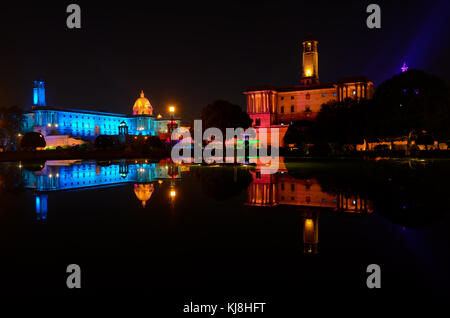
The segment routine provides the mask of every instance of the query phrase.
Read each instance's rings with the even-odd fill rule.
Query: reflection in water
[[[48,193],[53,191],[110,187],[122,184],[132,184],[134,194],[144,208],[148,206],[148,202],[165,178],[168,182],[167,196],[171,209],[175,210],[175,200],[180,192],[175,186],[175,180],[180,179],[182,170],[189,170],[194,180],[200,183],[203,194],[219,201],[238,199],[243,191],[247,192],[246,206],[257,207],[275,207],[279,206],[297,211],[302,219],[303,244],[305,253],[318,253],[318,234],[320,213],[334,212],[361,215],[371,214],[376,206],[379,213],[394,223],[421,225],[438,217],[441,210],[435,207],[447,206],[448,199],[443,195],[442,178],[449,169],[447,164],[438,162],[431,165],[423,165],[415,166],[413,175],[411,165],[376,162],[289,163],[287,167],[282,163],[279,173],[270,175],[261,173],[261,169],[248,166],[183,166],[149,163],[144,160],[131,162],[123,160],[119,162],[48,161],[43,165],[39,163],[27,169],[25,164],[14,170],[4,165],[0,181],[3,189],[17,190],[24,187],[34,190],[36,219],[43,220],[47,218]],[[441,200],[429,200],[437,195]]]
[[[64,190],[85,189],[114,186],[122,184],[132,183],[135,195],[145,209],[147,203],[155,189],[153,182],[162,182],[162,179],[171,179],[171,190],[174,185],[174,179],[180,178],[180,166],[167,165],[162,165],[137,161],[133,164],[129,164],[124,160],[119,163],[98,164],[94,162],[82,162],[70,160],[72,161],[48,161],[40,171],[36,171],[22,170],[22,178],[24,182],[24,188],[35,189],[36,211],[37,220],[45,220],[47,217],[47,193],[54,191]]]
[[[211,280],[217,269],[207,265],[213,258],[222,273],[229,273],[228,278],[261,280],[261,284],[279,280],[290,284],[273,284],[274,289],[306,280],[327,281],[334,278],[333,273],[326,274],[331,266],[336,268],[348,282],[360,279],[360,272],[352,270],[362,265],[363,272],[368,261],[382,264],[391,269],[385,277],[393,277],[401,283],[408,280],[431,285],[448,286],[448,235],[450,198],[448,194],[448,176],[450,172],[450,160],[427,161],[413,166],[402,160],[386,161],[351,160],[314,162],[301,160],[289,162],[275,175],[263,175],[257,166],[172,166],[164,163],[152,164],[142,160],[109,162],[51,161],[43,164],[7,163],[0,165],[0,221],[4,258],[23,264],[45,266],[65,254],[68,246],[76,248],[75,252],[88,262],[101,265],[111,255],[125,255],[131,272],[137,268],[157,274],[165,287],[168,279],[176,276],[170,286],[175,286],[181,276]],[[243,259],[234,271],[236,259]],[[175,275],[179,269],[186,269],[181,275]],[[233,252],[239,258],[229,258]],[[415,264],[410,269],[404,264]],[[154,259],[162,260],[156,265]]]
[[[141,202],[142,206],[145,208],[147,202],[150,198],[154,190],[154,185],[152,184],[134,184],[134,192],[136,196]]]
[[[36,206],[36,216],[37,220],[43,220],[47,219],[47,201],[48,195],[44,194],[37,194],[35,198]]]
[[[261,207],[272,207],[280,205],[293,207],[300,212],[302,219],[304,253],[310,254],[314,254],[318,252],[318,233],[319,215],[321,211],[332,211],[348,213],[365,214],[373,212],[372,203],[358,195],[348,195],[340,192],[336,193],[328,193],[324,191],[317,179],[298,179],[290,176],[285,170],[273,175],[263,174],[258,169],[252,173],[253,180],[248,188],[248,198],[247,205]]]
[[[319,213],[310,213],[306,212],[302,215],[303,235],[303,239],[304,253],[310,254],[314,254],[318,253],[318,231]]]

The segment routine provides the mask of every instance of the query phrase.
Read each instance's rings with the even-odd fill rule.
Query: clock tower
[[[302,67],[303,65],[301,84],[304,85],[308,85],[319,84],[318,65],[318,41],[314,40],[311,38],[302,43],[303,54],[302,55]]]

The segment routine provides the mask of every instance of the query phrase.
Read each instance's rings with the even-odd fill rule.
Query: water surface
[[[50,161],[39,163],[1,163],[0,218],[0,238],[2,283],[4,288],[65,288],[66,266],[73,263],[81,265],[84,288],[142,287],[153,290],[235,294],[247,292],[268,295],[284,293],[303,293],[318,289],[366,290],[367,265],[375,263],[381,265],[383,288],[394,291],[447,292],[449,282],[449,189],[447,181],[450,162],[443,160],[428,161],[404,160],[373,161],[353,160],[327,161],[286,160],[277,174],[264,176],[258,167],[250,166],[231,167],[177,166],[140,160],[132,161]]]

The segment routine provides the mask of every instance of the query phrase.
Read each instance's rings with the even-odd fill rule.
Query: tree
[[[322,105],[321,110],[316,119],[316,124],[314,127],[314,141],[316,144],[323,143],[333,144],[340,148],[345,145],[354,145],[363,142],[363,133],[365,124],[364,120],[368,105],[364,102],[359,102],[352,98],[348,98],[343,101],[331,101]]]
[[[314,127],[316,123],[312,121],[308,120],[300,120],[302,121],[297,121],[290,125],[289,126],[287,131],[283,139],[285,143],[289,145],[294,144],[298,148],[300,152],[307,153],[307,145],[311,143],[313,138],[312,134]]]
[[[241,107],[237,105],[231,104],[230,102],[222,100],[217,100],[203,108],[201,113],[202,125],[203,130],[208,128],[215,127],[221,130],[224,136],[226,132],[226,128],[241,128],[246,129],[252,125],[252,121],[247,113],[243,111]]]
[[[16,106],[12,106],[5,108],[0,108],[0,147],[4,151],[11,147],[10,146],[16,142],[18,134],[19,134],[21,127],[24,118],[22,109]]]
[[[448,123],[450,119],[450,92],[446,82],[437,77],[422,71],[416,70],[410,70],[405,72],[398,74],[391,78],[380,84],[375,93],[373,101],[374,106],[371,112],[371,127],[373,128],[372,135],[378,137],[391,137],[408,136],[412,130],[420,131],[424,130],[429,132],[439,139],[450,139],[450,127]]]
[[[21,147],[25,149],[30,149],[34,150],[38,147],[42,147],[42,148],[46,146],[46,142],[45,139],[42,134],[41,134],[37,132],[29,132],[24,134],[21,141]]]

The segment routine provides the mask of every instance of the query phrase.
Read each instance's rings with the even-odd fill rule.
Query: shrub
[[[37,132],[26,132],[22,138],[21,143],[21,147],[25,149],[35,149],[38,147],[45,147],[46,143],[45,139],[42,134],[41,134]]]
[[[115,143],[114,139],[109,135],[100,135],[96,138],[95,143],[95,147],[99,149],[105,149],[114,147]]]

